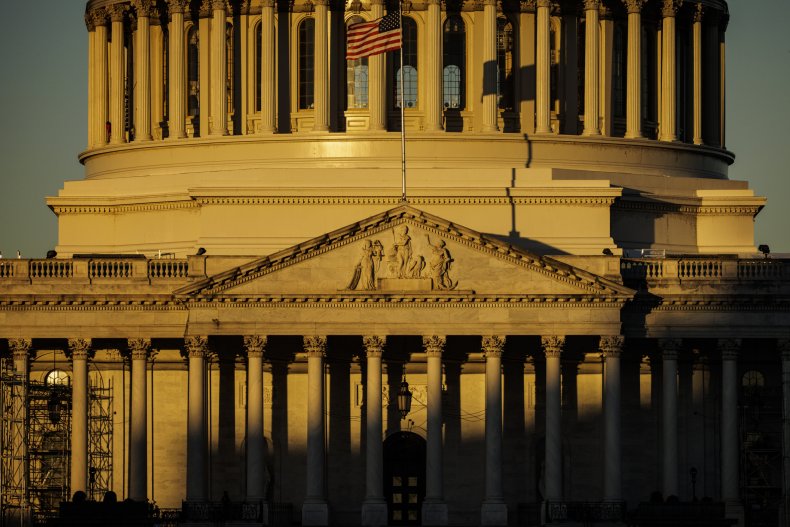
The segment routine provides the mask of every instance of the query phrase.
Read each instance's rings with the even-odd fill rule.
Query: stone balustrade
[[[205,265],[193,265],[198,274],[190,274],[189,259],[150,259],[119,256],[115,258],[105,259],[76,258],[72,259],[17,259],[0,261],[0,283],[22,281],[33,283],[39,282],[66,281],[94,282],[109,281],[138,281],[142,280],[159,281],[181,281],[191,276],[204,276]]]
[[[626,280],[642,279],[649,282],[667,280],[687,280],[706,281],[732,280],[745,281],[774,280],[790,276],[790,261],[782,259],[738,259],[719,256],[711,256],[700,258],[631,258],[621,260],[621,275]]]

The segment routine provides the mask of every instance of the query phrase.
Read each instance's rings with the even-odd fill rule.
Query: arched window
[[[363,57],[346,61],[346,109],[357,108],[368,108],[368,57]],[[364,22],[364,19],[358,16],[353,16],[348,21],[346,27],[359,23]]]
[[[411,17],[402,17],[403,81],[405,88],[403,92],[404,107],[411,108],[417,107],[418,87],[417,55],[418,51],[417,38],[417,24]],[[400,108],[401,104],[400,51],[390,52],[390,60],[393,67],[394,77],[393,81],[394,90],[393,99],[395,108]]]
[[[45,384],[50,385],[60,385],[67,386],[69,383],[69,374],[62,370],[55,369],[46,374],[45,380]]]
[[[298,93],[299,109],[312,109],[314,104],[314,18],[305,18],[299,26],[298,35],[298,51],[299,55],[298,66]]]
[[[616,24],[614,29],[613,40],[613,57],[612,61],[613,87],[613,116],[619,118],[624,118],[626,113],[626,85],[627,81],[626,60],[627,53],[626,36],[625,27],[621,24]]]
[[[234,117],[235,107],[235,101],[234,92],[235,88],[234,81],[234,29],[232,24],[228,23],[226,27],[226,92],[227,114],[228,118]]]
[[[742,378],[742,386],[747,389],[756,389],[763,388],[765,384],[765,380],[763,374],[756,370],[750,370],[745,372]]]
[[[514,73],[513,69],[514,59],[514,44],[513,27],[511,22],[505,18],[500,17],[497,21],[497,84],[498,106],[500,109],[513,111],[514,107]]]
[[[188,31],[187,42],[187,109],[189,117],[195,117],[200,114],[199,71],[199,32],[197,27],[193,25]]]
[[[443,104],[446,109],[463,109],[465,104],[464,84],[465,80],[465,46],[466,42],[465,25],[460,15],[450,15],[445,22],[443,34]]]

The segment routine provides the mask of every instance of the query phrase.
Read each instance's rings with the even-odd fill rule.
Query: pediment
[[[633,291],[617,283],[547,257],[542,257],[411,207],[404,205],[190,285],[175,292],[193,299],[232,299],[297,298],[312,299],[407,297],[413,296],[476,299],[494,298],[533,299],[571,299],[623,301],[633,296]]]

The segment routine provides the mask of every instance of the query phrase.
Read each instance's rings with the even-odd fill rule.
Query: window
[[[300,23],[298,34],[298,51],[299,55],[298,66],[298,95],[299,109],[312,109],[314,104],[314,19],[310,18],[306,18]]]
[[[742,378],[742,386],[747,389],[751,389],[760,388],[764,387],[765,383],[764,377],[762,373],[758,371],[754,370],[750,370],[745,373]]]
[[[393,99],[396,109],[401,107],[401,81],[405,87],[403,94],[405,108],[412,108],[417,106],[418,90],[417,51],[417,24],[411,17],[402,17],[403,81],[400,76],[400,51],[390,52],[389,57],[394,75],[394,89]]]
[[[626,63],[626,56],[627,54],[625,29],[622,24],[617,24],[614,29],[613,58],[613,111],[614,117],[624,118],[626,113],[626,84],[627,80]]]
[[[443,34],[443,104],[446,109],[463,109],[465,102],[464,84],[465,78],[465,25],[460,15],[450,15],[445,22]]]
[[[45,384],[50,385],[60,385],[67,386],[69,383],[69,377],[68,373],[62,370],[55,369],[46,374],[45,380]]]
[[[346,61],[346,87],[347,103],[346,108],[368,108],[368,57],[360,58]],[[354,16],[349,19],[346,27],[358,23],[365,22],[360,16]]]
[[[513,62],[514,48],[513,25],[505,18],[498,18],[497,23],[497,84],[498,106],[501,110],[514,110],[514,81]]]
[[[197,26],[193,26],[188,30],[187,43],[187,95],[188,99],[187,104],[188,116],[195,117],[199,115],[199,57],[199,32]]]

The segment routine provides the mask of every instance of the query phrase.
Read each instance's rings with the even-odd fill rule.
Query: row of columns
[[[302,511],[302,525],[328,525],[329,516],[325,490],[324,397],[324,362],[327,341],[325,336],[305,336],[303,343],[308,362],[306,496]],[[481,525],[507,525],[507,514],[502,485],[502,422],[501,357],[506,337],[483,336],[482,347],[486,363],[485,384],[485,495],[481,511]],[[367,384],[366,395],[366,492],[362,510],[362,525],[385,525],[388,517],[382,485],[383,472],[381,387],[382,383],[382,354],[387,340],[383,336],[364,336],[363,341],[366,357]],[[425,336],[422,344],[427,357],[427,420],[426,493],[422,514],[423,525],[447,525],[447,507],[444,497],[442,416],[442,355],[447,340],[442,336]],[[207,337],[195,336],[184,339],[188,363],[187,501],[207,501],[207,475],[206,360],[210,351]],[[604,500],[622,501],[621,414],[620,356],[624,340],[622,336],[603,336],[598,345],[604,359]],[[127,344],[131,361],[131,398],[129,454],[129,498],[147,500],[147,401],[146,370],[151,351],[151,339],[128,339]],[[244,343],[247,359],[247,500],[263,502],[265,449],[263,426],[263,355],[267,341],[266,336],[245,336]],[[541,344],[545,357],[545,500],[563,500],[560,360],[565,344],[564,336],[542,336]],[[738,498],[737,360],[741,342],[733,338],[717,341],[722,360],[721,439],[721,494],[724,501],[735,502]],[[88,359],[91,353],[91,339],[69,338],[67,352],[72,363],[71,492],[88,491]],[[662,357],[662,491],[665,496],[678,495],[678,354],[683,342],[676,339],[659,340]],[[29,376],[30,339],[8,339],[17,375]],[[784,398],[790,398],[790,343],[783,341],[779,346],[782,352]],[[789,421],[785,419],[784,442],[790,441]]]
[[[125,143],[124,116],[124,38],[123,21],[127,7],[122,3],[92,10],[89,16],[90,117],[89,146]],[[169,138],[176,139],[186,138],[186,68],[184,12],[188,8],[189,0],[166,0],[169,17],[169,76],[172,88],[169,92]],[[151,141],[151,75],[150,18],[156,14],[154,0],[131,0],[137,14],[135,70],[135,141]],[[677,141],[676,37],[676,14],[683,0],[662,0],[661,98],[660,141]],[[601,0],[583,0],[585,20],[584,136],[601,135],[600,114],[601,40],[599,22]],[[425,131],[442,130],[442,48],[441,5],[439,0],[428,0],[426,22]],[[641,13],[646,0],[622,0],[628,13],[626,138],[642,138]],[[535,130],[537,134],[551,134],[551,59],[550,30],[551,0],[536,0],[536,67]],[[273,134],[276,130],[276,97],[274,0],[263,0],[261,34],[261,134]],[[315,0],[314,96],[314,132],[329,131],[328,0]],[[210,135],[228,135],[226,92],[226,58],[225,31],[211,31]],[[702,4],[696,3],[694,14],[693,39],[693,140],[695,144],[703,144],[702,37]],[[386,131],[384,56],[378,55],[369,59],[370,131]],[[483,4],[483,36],[482,59],[484,65],[496,64],[496,32],[497,8],[495,0],[485,0]],[[482,132],[497,132],[497,90],[491,85],[482,96]],[[227,0],[210,0],[213,28],[224,28],[227,20]],[[383,17],[383,0],[371,0],[371,17]],[[107,20],[111,23],[111,42],[109,61],[107,55]]]

